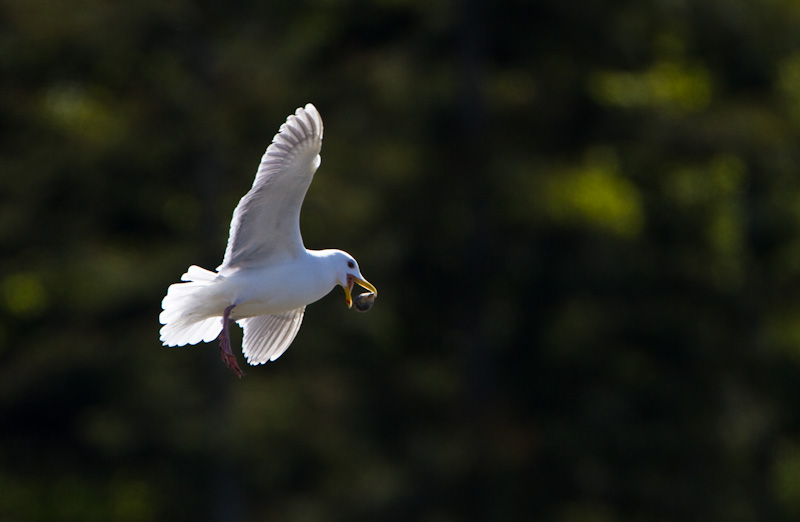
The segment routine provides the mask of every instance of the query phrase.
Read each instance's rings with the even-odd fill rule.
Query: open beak
[[[374,285],[365,280],[353,275],[347,274],[347,284],[343,287],[344,289],[346,301],[348,308],[352,308],[352,291],[355,284],[357,284],[362,287],[368,290],[377,295],[377,290]]]

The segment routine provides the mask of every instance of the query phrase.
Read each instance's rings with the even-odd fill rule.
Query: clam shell
[[[354,297],[353,303],[356,310],[360,312],[366,312],[371,309],[375,301],[375,294],[372,292],[366,292],[358,295]]]

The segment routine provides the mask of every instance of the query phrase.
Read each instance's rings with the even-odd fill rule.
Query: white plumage
[[[240,201],[233,213],[229,239],[222,263],[214,272],[192,265],[180,279],[184,282],[171,285],[162,303],[160,340],[170,347],[211,341],[220,336],[222,358],[239,376],[243,375],[230,349],[228,321],[233,319],[244,329],[243,352],[250,365],[276,360],[289,346],[299,331],[306,305],[321,298],[337,285],[344,287],[347,305],[352,306],[351,290],[356,283],[377,294],[376,288],[364,279],[354,258],[341,250],[307,250],[303,243],[299,226],[299,216],[303,200],[321,160],[319,155],[323,131],[322,121],[315,107],[309,103],[288,117],[263,155],[251,189]]]

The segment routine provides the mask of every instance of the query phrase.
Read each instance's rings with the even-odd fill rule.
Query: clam
[[[356,310],[360,312],[366,312],[370,310],[375,302],[375,298],[376,294],[373,292],[367,292],[358,295],[354,297],[353,304]]]

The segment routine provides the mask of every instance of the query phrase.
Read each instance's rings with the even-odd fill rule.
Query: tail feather
[[[183,281],[210,282],[215,280],[220,276],[217,273],[203,268],[196,265],[193,265],[188,268],[186,273],[182,275],[181,280]]]
[[[167,294],[162,301],[163,310],[158,317],[163,326],[160,331],[160,339],[165,346],[182,346],[188,344],[196,344],[202,341],[207,342],[213,341],[220,333],[222,329],[221,317],[215,316],[210,317],[200,312],[203,302],[202,291],[219,279],[218,274],[193,265],[187,271],[180,279],[185,282],[172,284],[168,289]]]

